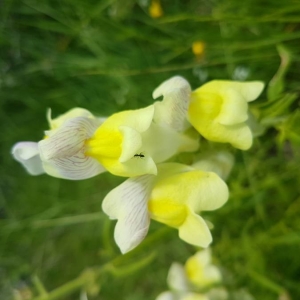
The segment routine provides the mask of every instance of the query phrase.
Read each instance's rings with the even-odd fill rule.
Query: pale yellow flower
[[[216,142],[229,143],[233,146],[239,149],[246,150],[250,148],[252,144],[252,132],[247,124],[248,116],[248,103],[256,99],[263,90],[264,84],[258,81],[248,82],[241,82],[216,80],[207,83],[191,93],[191,101],[188,113],[189,120],[199,133],[209,140]]]
[[[189,104],[191,89],[188,82],[182,77],[176,76],[160,85],[153,93],[154,99],[163,95],[163,100],[141,109],[124,111],[114,114],[107,118],[96,118],[87,110],[80,108],[76,108],[57,118],[52,119],[49,112],[48,117],[50,130],[45,131],[45,138],[38,143],[28,142],[22,142],[15,145],[12,151],[14,158],[22,163],[30,174],[37,175],[45,172],[55,177],[77,180],[89,178],[107,170],[111,173],[118,176],[131,177],[147,174],[157,174],[156,164],[165,161],[177,153],[185,151],[191,152],[197,150],[199,143],[197,136],[192,137],[185,132],[189,125],[186,120],[186,115]]]
[[[191,90],[187,81],[183,77],[176,76],[161,84],[153,93],[153,98],[163,97],[163,101],[156,101],[154,104],[142,109],[120,112],[112,115],[97,129],[91,138],[86,141],[86,154],[96,159],[111,173],[120,176],[130,177],[139,176],[145,174],[157,174],[157,169],[156,164],[164,161],[176,154],[180,152],[189,152],[197,150],[199,145],[197,137],[191,137],[185,133],[186,128],[190,126],[187,122],[186,117],[190,99],[190,94]]]
[[[188,259],[185,265],[185,270],[188,278],[191,283],[200,288],[204,288],[205,287],[210,286],[221,281],[221,274],[218,268],[211,264],[211,253],[210,249],[204,249],[206,250],[199,251],[194,255]]]
[[[158,18],[162,16],[163,14],[163,10],[161,5],[160,0],[152,0],[149,7],[149,13],[152,18]]]
[[[192,51],[193,53],[198,59],[203,57],[205,51],[205,47],[206,47],[204,42],[202,41],[196,41],[192,43]]]
[[[170,291],[166,291],[160,294],[155,300],[225,300],[229,297],[225,289],[219,288],[211,288],[216,284],[220,283],[222,278],[221,274],[218,268],[211,263],[211,253],[209,248],[208,248],[198,252],[187,260],[185,266],[175,262],[172,264],[168,273],[167,281]],[[205,293],[195,292],[200,290],[205,290]]]
[[[212,237],[209,229],[205,221],[198,213],[205,211],[215,210],[223,205],[228,200],[228,188],[224,181],[215,174],[210,172],[204,172],[185,165],[174,163],[164,163],[158,165],[158,176],[146,175],[129,179],[111,191],[105,198],[102,205],[103,211],[112,219],[118,220],[115,230],[115,240],[123,253],[128,252],[139,244],[143,240],[147,233],[151,218],[157,221],[178,229],[180,238],[188,243],[198,246],[206,247],[212,242]]]

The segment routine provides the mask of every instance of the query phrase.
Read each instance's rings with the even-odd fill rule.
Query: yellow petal
[[[194,255],[188,259],[185,265],[186,274],[191,282],[197,286],[201,288],[208,286],[221,281],[221,274],[218,268],[211,264],[211,256],[210,249],[204,249],[206,250],[199,251]]]
[[[122,140],[122,151],[121,155],[119,159],[120,162],[125,162],[134,157],[139,151],[139,150],[142,146],[142,138],[140,133],[134,129],[130,127],[126,126],[120,126],[120,131],[123,137]]]
[[[128,111],[117,113],[106,119],[103,124],[99,127],[91,138],[86,141],[86,155],[90,156],[98,160],[110,172],[116,175],[129,177],[138,176],[144,174],[156,174],[157,170],[153,159],[147,154],[140,156],[138,152],[142,145],[142,142],[140,134],[148,129],[152,121],[154,110],[154,106],[150,106],[143,109]]]
[[[144,152],[143,157],[138,156],[134,156],[129,160],[125,162],[121,163],[118,159],[112,158],[101,158],[101,164],[111,173],[118,176],[128,177],[132,177],[139,176],[146,174],[150,174],[157,175],[157,168],[155,163],[151,157]]]
[[[148,203],[148,209],[151,215],[151,218],[157,221],[165,224],[169,226],[177,228],[185,221],[187,214],[187,208],[185,205],[173,202],[172,199],[166,197],[164,198],[152,198],[153,196],[153,191],[152,194]]]
[[[207,83],[195,90],[195,92],[206,93],[222,93],[227,91],[228,90],[234,90],[239,93],[241,94],[241,96],[249,102],[255,100],[261,93],[264,87],[264,83],[259,81],[240,82],[236,81],[219,80],[215,80]]]
[[[190,114],[190,121],[195,128],[202,136],[211,141],[225,143],[230,143],[234,147],[242,150],[246,150],[250,148],[252,144],[252,133],[249,127],[244,123],[237,124],[233,125],[223,125],[209,118],[205,118],[205,116],[201,117],[196,117],[196,114],[194,112]]]
[[[195,170],[176,174],[158,180],[153,189],[151,196],[152,201],[156,203],[156,211],[160,211],[160,214],[164,214],[168,215],[175,210],[175,208],[185,205],[189,206],[196,212],[208,210],[214,210],[224,205],[228,198],[228,190],[227,186],[223,180],[213,173]],[[180,223],[178,220],[178,222],[174,220],[175,223]],[[168,216],[172,218],[172,215]]]
[[[190,210],[185,219],[185,220],[179,228],[179,237],[186,242],[193,245],[206,248],[212,241],[212,237],[210,232],[205,221],[204,222],[203,218],[196,214],[191,211]]]
[[[218,122],[221,124],[226,125],[232,125],[244,122],[248,119],[248,105],[246,99],[239,93],[236,90],[232,89],[228,89],[221,94],[223,100],[220,112],[216,120]]]
[[[154,112],[154,107],[155,106],[151,105],[149,106],[141,109],[124,111],[117,113],[114,114],[108,118],[104,122],[99,129],[101,128],[107,130],[118,130],[120,126],[125,126],[130,127],[138,131],[139,132],[143,132],[148,129],[152,121]]]
[[[122,135],[120,131],[115,129],[110,130],[105,127],[101,127],[97,129],[97,130],[91,138],[87,140],[85,144],[87,148],[86,155],[90,156],[102,162],[103,159],[109,158],[113,159],[118,160],[121,155],[122,151]]]
[[[161,126],[153,123],[146,132],[142,133],[143,147],[149,153],[156,163],[159,163],[165,161],[176,154],[180,152],[192,152],[197,150],[199,146],[199,139],[197,136],[194,138],[190,137],[183,133],[178,132],[169,127]]]
[[[188,112],[189,120],[190,118],[192,124],[199,119],[203,119],[203,118],[211,120],[217,118],[220,112],[223,101],[222,96],[217,93],[213,91],[205,91],[207,90],[202,91],[201,88],[191,93],[191,100]]]
[[[255,100],[262,91],[264,84],[261,82],[241,82],[216,80],[208,83],[195,90],[192,94],[190,107],[188,113],[189,119],[192,125],[196,128],[199,133],[209,140],[217,142],[229,142],[235,147],[244,150],[250,148],[252,144],[252,134],[245,122],[248,118],[247,107],[247,102]]]

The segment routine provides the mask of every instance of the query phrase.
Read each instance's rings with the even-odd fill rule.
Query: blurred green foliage
[[[0,5],[0,120],[1,124],[0,241],[0,299],[13,300],[13,289],[28,295],[43,291],[42,282],[48,292],[77,277],[87,268],[102,265],[120,254],[113,241],[113,224],[101,211],[101,202],[107,192],[124,180],[105,173],[92,179],[78,182],[67,181],[46,176],[30,177],[10,155],[11,146],[18,141],[39,141],[43,136],[43,130],[47,129],[45,114],[48,107],[52,107],[53,117],[75,107],[83,107],[102,117],[121,110],[139,108],[152,103],[151,91],[162,81],[178,74],[186,77],[194,88],[212,79],[261,80],[268,83],[277,72],[267,92],[252,104],[253,113],[264,127],[250,151],[235,151],[236,163],[228,182],[231,193],[230,200],[223,208],[205,215],[214,225],[212,249],[216,264],[223,268],[225,286],[229,291],[244,287],[257,299],[277,299],[285,291],[294,299],[300,299],[300,258],[299,254],[300,236],[300,115],[299,111],[300,73],[300,1],[247,0],[243,1],[231,0],[161,0],[164,16],[153,20],[148,13],[149,2],[145,0],[85,0],[1,0]],[[131,255],[135,262],[141,260],[141,269],[122,274],[111,272],[94,280],[89,289],[92,295],[88,299],[122,299],[126,300],[153,299],[166,288],[166,275],[172,261],[184,262],[196,249],[180,241],[175,230],[169,230],[160,238],[152,240],[136,254]],[[200,59],[194,56],[191,49],[193,41],[203,41],[206,45],[204,56]],[[150,236],[160,231],[164,226],[152,222]],[[61,299],[79,299],[80,291]],[[277,47],[281,56],[289,61],[278,69],[281,62]],[[152,252],[157,256],[149,263],[144,263]]]

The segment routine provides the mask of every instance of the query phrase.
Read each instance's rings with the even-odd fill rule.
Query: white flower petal
[[[192,166],[193,168],[208,172],[213,172],[220,176],[223,180],[226,180],[230,173],[234,163],[234,157],[231,153],[223,151],[222,151],[211,154],[204,154],[204,155],[200,157],[199,161],[195,162]]]
[[[172,264],[169,271],[167,279],[167,282],[170,288],[175,291],[184,292],[188,291],[190,288],[188,280],[184,267],[180,264],[175,262],[175,263]]]
[[[39,142],[39,147],[41,158],[43,161],[55,158],[65,158],[74,155],[82,149],[86,140],[87,139],[92,136],[92,135],[97,128],[97,126],[93,120],[88,118],[78,117],[79,118],[70,119],[65,122],[61,127],[56,130],[52,131],[53,133],[47,138]]]
[[[75,154],[69,157],[57,158],[52,159],[43,161],[43,166],[46,173],[54,177],[72,180],[81,180],[90,178],[95,176],[106,171],[106,170],[98,161],[91,157],[86,156],[83,151],[84,149],[83,147],[82,150]]]
[[[201,268],[202,270],[204,266],[207,266],[211,264],[211,250],[212,249],[208,248],[201,251],[198,251],[195,255],[190,258],[194,259],[195,261],[192,262],[195,264],[197,264],[202,267]]]
[[[175,296],[172,292],[168,291],[166,291],[162,293],[157,296],[155,300],[179,300],[179,298]]]
[[[189,294],[185,295],[181,298],[179,299],[182,300],[211,300],[207,297],[208,296],[204,294],[192,293],[187,293]]]
[[[50,136],[38,143],[43,166],[47,174],[55,177],[74,180],[87,179],[105,171],[104,167],[99,162],[93,158],[85,155],[85,142],[94,132],[97,128],[99,122],[96,120],[83,117],[76,117],[78,118],[69,119],[62,124],[58,129],[50,131]]]
[[[177,131],[182,131],[186,128],[187,124],[186,120],[186,116],[190,100],[191,88],[188,82],[184,78],[179,76],[176,76],[162,83],[153,93],[153,98],[155,99],[162,95],[164,96],[163,101],[159,102],[155,102],[154,106],[155,108],[154,116],[154,120],[157,124],[166,125]]]
[[[103,201],[102,206],[103,211],[112,219],[118,219],[115,229],[114,238],[122,253],[126,253],[136,247],[145,237],[148,231],[150,221],[147,204],[151,190],[154,176],[150,175],[146,175],[128,179],[109,193]]]
[[[62,126],[63,123],[68,120],[72,118],[80,117],[91,118],[93,119],[94,117],[92,113],[85,109],[81,108],[74,108],[63,114],[53,119],[52,120],[51,114],[51,110],[50,107],[47,111],[47,118],[49,125],[50,129],[56,129]]]
[[[192,152],[197,150],[199,146],[199,140],[191,138],[181,133],[176,131],[169,127],[164,126],[160,126],[153,123],[150,127],[146,132],[142,133],[143,146],[147,151],[156,163],[162,162],[168,159],[176,154],[180,152]]]
[[[227,292],[225,288],[221,287],[217,287],[219,288],[214,288],[209,290],[207,294],[209,299],[212,300],[228,300],[229,298],[228,292]],[[241,299],[243,298],[238,298],[238,300],[243,300]],[[249,300],[255,300],[253,299],[247,299]],[[242,299],[244,300],[246,300],[246,299]]]
[[[221,272],[220,271],[217,267],[213,265],[210,265],[205,268],[204,269],[203,273],[205,274],[203,275],[205,278],[213,283],[220,282],[222,278]]]
[[[30,175],[39,175],[45,173],[42,164],[39,153],[38,147],[38,143],[32,142],[20,142],[16,144],[15,144],[13,148],[12,149],[12,154],[15,160],[16,160],[22,164]]]

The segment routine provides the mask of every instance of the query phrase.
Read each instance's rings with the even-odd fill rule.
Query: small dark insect
[[[135,154],[134,157],[138,157],[143,158],[145,157],[145,155],[141,153],[139,154]]]

